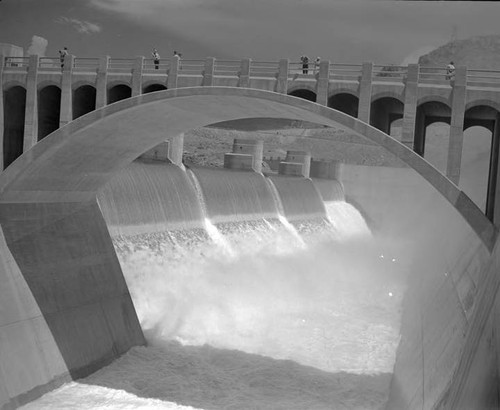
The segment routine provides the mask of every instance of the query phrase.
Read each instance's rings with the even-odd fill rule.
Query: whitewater
[[[383,409],[387,400],[399,337],[401,313],[408,263],[403,246],[398,242],[372,234],[358,211],[345,201],[325,202],[328,218],[321,220],[288,221],[283,217],[214,224],[206,217],[204,229],[176,230],[130,236],[117,236],[113,240],[148,345],[135,347],[108,366],[86,378],[66,384],[21,408],[30,410],[60,409]]]

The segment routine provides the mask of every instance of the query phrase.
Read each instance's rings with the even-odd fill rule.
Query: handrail
[[[227,76],[229,75],[238,76],[241,70],[241,61],[237,60],[214,60],[214,75],[223,75]]]

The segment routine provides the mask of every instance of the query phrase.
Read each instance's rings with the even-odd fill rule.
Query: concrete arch
[[[3,85],[3,90],[6,91],[13,87],[14,87],[18,86],[23,88],[26,89],[26,84],[23,82],[22,82],[15,80],[11,80]]]
[[[359,95],[353,89],[345,88],[340,88],[329,92],[328,95],[328,99],[330,99],[330,98],[340,94],[349,94],[357,98],[359,98]]]
[[[372,103],[376,101],[377,100],[384,98],[389,98],[397,100],[403,104],[404,104],[404,97],[401,93],[397,93],[393,91],[388,90],[386,91],[380,92],[372,95],[371,97],[371,101]]]
[[[451,109],[451,103],[449,99],[444,97],[440,95],[426,95],[424,96],[423,96],[417,100],[417,107],[429,102],[437,102],[445,104],[445,105]]]
[[[26,100],[27,91],[22,85],[15,85],[3,91],[4,110],[3,139],[3,168],[7,167],[17,158],[23,153],[23,141],[25,122]]]
[[[477,99],[479,100],[475,100],[467,102],[465,106],[465,111],[467,111],[477,106],[484,106],[492,108],[499,112],[500,112],[500,103],[495,101],[484,99]]]
[[[96,88],[92,85],[88,84],[84,84],[79,87],[73,90],[72,106],[73,119],[75,119],[94,110],[96,106],[96,100],[97,92]]]
[[[107,92],[107,104],[111,104],[124,99],[130,98],[132,95],[132,88],[127,84],[119,83],[112,86],[108,87]]]
[[[37,84],[37,91],[39,91],[45,88],[52,86],[59,87],[57,88],[61,89],[61,84],[62,83],[51,80],[44,80]]]
[[[331,108],[335,109],[353,117],[356,118],[358,117],[359,109],[359,98],[355,95],[351,93],[337,93],[328,98],[327,105]]]
[[[261,117],[299,119],[327,126],[342,126],[359,134],[382,146],[413,168],[442,194],[464,217],[483,240],[491,247],[495,234],[493,226],[479,210],[443,175],[413,151],[381,131],[346,114],[303,99],[267,91],[226,87],[191,87],[141,95],[101,108],[82,117],[53,132],[51,136],[32,148],[29,155],[23,155],[0,176],[0,201],[9,197],[9,192],[22,191],[26,200],[37,201],[41,198],[48,202],[61,200],[61,192],[66,192],[65,197],[77,202],[93,200],[98,189],[112,177],[113,173],[124,167],[146,150],[163,141],[165,133],[178,134],[189,129],[234,119]]]
[[[37,94],[38,104],[37,108],[38,114],[38,142],[51,133],[59,128],[60,122],[61,89],[58,85],[46,83],[45,87],[40,87]]]
[[[384,147],[413,168],[443,195],[463,216],[491,252],[496,236],[494,227],[474,204],[449,180],[411,150],[394,139],[371,126],[336,110],[299,98],[262,90],[227,87],[194,87],[175,89],[141,95],[109,105],[80,117],[55,131],[22,155],[0,175],[0,245],[3,267],[0,271],[7,287],[15,297],[5,301],[11,322],[0,322],[0,327],[14,342],[4,347],[6,362],[0,362],[0,386],[6,385],[5,377],[15,378],[24,375],[23,385],[2,395],[12,407],[16,407],[67,381],[69,375],[73,378],[84,377],[112,361],[131,347],[145,342],[107,227],[96,199],[96,192],[118,172],[147,150],[161,143],[167,134],[176,135],[194,128],[241,118],[274,118],[306,121],[327,126],[343,127]],[[27,378],[26,369],[32,370]]]
[[[404,110],[404,104],[401,100],[390,95],[393,93],[388,92],[389,96],[381,96],[376,99],[372,99],[370,113],[370,124],[382,131],[390,135],[392,123],[397,120],[403,118]]]
[[[302,83],[296,83],[293,85],[288,87],[287,92],[288,96],[291,93],[302,90],[305,90],[310,91],[316,94],[317,94],[317,92],[316,87],[314,87],[308,84]]]
[[[96,88],[96,82],[82,80],[80,81],[76,81],[71,84],[71,87],[72,91],[73,91],[83,86],[90,86]]]

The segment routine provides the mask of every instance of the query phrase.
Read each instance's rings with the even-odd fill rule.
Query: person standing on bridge
[[[309,60],[309,58],[305,55],[304,55],[300,57],[300,60],[302,63],[303,74],[308,74]]]
[[[318,71],[319,73],[319,68],[321,60],[322,59],[318,56],[315,61],[315,66],[314,71],[315,75]]]
[[[59,54],[60,58],[61,69],[63,69],[65,61],[65,58],[68,54],[68,49],[69,48],[65,47],[61,50],[59,50]]]
[[[154,48],[152,52],[153,59],[154,63],[155,69],[159,69],[160,60],[160,56],[156,49]]]
[[[446,70],[446,79],[449,80],[453,80],[455,75],[455,67],[453,61],[452,61],[447,65]]]

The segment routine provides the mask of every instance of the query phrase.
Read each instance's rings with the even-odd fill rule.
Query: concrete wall
[[[498,315],[492,307],[494,299],[498,297],[498,282],[499,252],[496,246],[493,259],[490,252],[453,207],[444,201],[441,196],[410,169],[354,166],[344,165],[343,182],[347,201],[356,205],[371,224],[376,235],[396,241],[412,255],[410,262],[410,282],[405,298],[400,340],[391,388],[388,409],[493,409],[499,407],[498,360]]]

